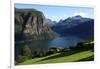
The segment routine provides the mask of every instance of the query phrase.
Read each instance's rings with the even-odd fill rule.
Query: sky
[[[44,14],[46,18],[51,19],[53,21],[57,21],[58,22],[61,18],[63,20],[69,17],[70,17],[74,16],[79,15],[83,17],[92,18],[94,18],[94,9],[93,8],[81,7],[73,7],[69,6],[71,7],[67,6],[56,6],[44,5],[30,4],[15,4],[15,7],[18,8],[27,8],[25,9],[29,8],[33,9],[32,8],[39,10],[38,11],[44,12],[42,13]]]

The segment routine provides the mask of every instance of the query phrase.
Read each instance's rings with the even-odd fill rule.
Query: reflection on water
[[[23,46],[28,45],[32,51],[32,52],[37,51],[44,51],[44,52],[48,50],[48,48],[53,47],[68,47],[74,45],[83,40],[84,39],[82,39],[78,37],[72,36],[68,36],[66,37],[57,37],[51,40],[35,40],[30,42],[20,43],[16,43],[15,46],[15,56],[19,55],[21,52],[20,52],[22,47],[25,47]]]
[[[71,36],[67,36],[69,37],[57,37],[48,43],[48,46],[51,47],[68,47],[74,45],[75,45],[79,42],[83,40],[82,39],[77,37]]]

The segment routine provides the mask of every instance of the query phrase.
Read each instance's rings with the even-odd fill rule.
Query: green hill
[[[89,51],[85,51],[79,52],[71,55],[67,55],[70,53],[62,54],[58,53],[44,57],[32,59],[26,61],[18,64],[19,65],[33,64],[40,64],[53,63],[58,63],[67,62],[71,62],[84,61],[90,61],[94,60],[93,56],[94,57],[93,53],[94,54],[91,50],[87,50]]]

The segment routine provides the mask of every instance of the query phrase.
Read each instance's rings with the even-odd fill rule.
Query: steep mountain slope
[[[86,21],[92,20],[90,18],[86,18],[82,17],[79,15],[75,16],[66,18],[68,19],[62,20],[62,19],[54,26],[58,27],[56,26],[60,27],[58,26],[63,26],[67,28],[71,28],[72,27],[80,24]]]
[[[62,36],[70,35],[79,36],[86,38],[88,37],[89,38],[93,38],[94,34],[94,20],[89,18],[84,18],[80,16],[76,16],[71,18],[66,19],[59,23],[51,27],[54,31],[58,33]]]
[[[46,19],[48,26],[50,27],[56,24],[58,22],[54,21],[50,20],[52,19]]]
[[[46,19],[42,12],[38,11],[35,9],[19,9],[15,8],[15,41],[19,41],[24,40],[25,41],[26,40],[30,40],[45,39],[50,39],[52,38],[57,34],[54,32],[48,27]]]

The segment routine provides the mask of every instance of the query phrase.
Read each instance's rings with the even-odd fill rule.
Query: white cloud
[[[54,21],[58,21],[63,18],[60,16],[51,16],[50,18]]]
[[[74,16],[79,15],[83,17],[88,17],[88,14],[83,12],[76,12],[72,15]]]

